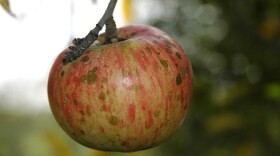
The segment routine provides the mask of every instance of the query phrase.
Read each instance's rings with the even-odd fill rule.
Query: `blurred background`
[[[242,1],[206,0],[119,0],[116,10],[114,14],[118,26],[130,24],[144,24],[153,25],[172,35],[184,48],[192,63],[194,74],[192,102],[184,123],[174,136],[159,146],[148,150],[128,154],[101,152],[84,147],[75,142],[64,133],[52,116],[48,103],[46,88],[49,70],[55,58],[62,50],[68,46],[73,37],[83,37],[94,27],[103,13],[109,1],[99,0],[58,0],[0,0],[0,56],[0,156],[113,156],[123,155],[148,156],[153,155],[168,156],[172,155],[191,156],[278,156],[280,152],[280,0],[252,0]]]

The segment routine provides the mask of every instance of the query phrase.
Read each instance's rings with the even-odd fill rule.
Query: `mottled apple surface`
[[[48,87],[48,94],[50,106],[53,114],[58,123],[68,135],[81,144],[91,148],[109,151],[136,151],[156,146],[171,136],[180,126],[184,120],[187,110],[188,110],[192,93],[192,69],[189,59],[184,51],[176,41],[165,33],[158,29],[150,26],[135,25],[123,27],[118,29],[118,34],[121,41],[110,44],[103,44],[105,39],[104,34],[100,35],[97,41],[78,58],[72,62],[64,65],[62,61],[65,53],[71,50],[65,49],[56,59],[49,74]]]

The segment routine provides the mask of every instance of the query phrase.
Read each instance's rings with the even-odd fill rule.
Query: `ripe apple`
[[[70,49],[66,49],[58,56],[53,65],[49,75],[48,86],[48,94],[50,106],[53,114],[58,123],[68,135],[81,144],[91,148],[109,151],[136,151],[156,146],[171,136],[179,128],[183,121],[189,106],[192,92],[192,70],[190,62],[185,52],[177,42],[165,33],[156,28],[149,26],[134,25],[120,28],[117,30],[120,41],[112,44],[104,44],[105,39],[104,34],[100,35],[95,43],[84,52],[81,56],[71,63],[63,64],[62,60],[65,55]]]

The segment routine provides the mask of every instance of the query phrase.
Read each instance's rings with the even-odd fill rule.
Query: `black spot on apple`
[[[169,65],[167,60],[162,60],[161,58],[160,62],[163,67],[168,68]]]
[[[101,92],[98,98],[102,101],[104,101],[106,98],[106,96],[104,92]]]
[[[159,117],[160,113],[161,113],[160,110],[156,110],[154,113],[155,118],[156,117]]]
[[[170,41],[166,40],[164,40],[165,48],[166,52],[170,54],[172,53],[171,47],[172,49],[172,43]]]
[[[83,115],[81,116],[85,115],[85,114],[84,110],[80,110],[82,111],[79,111],[80,115]]]
[[[176,77],[176,84],[179,85],[182,83],[182,79],[181,74],[178,74]]]
[[[64,76],[65,72],[63,70],[61,73],[61,76]]]
[[[80,132],[82,135],[86,135],[85,134],[84,130],[80,130]]]
[[[124,141],[120,144],[125,147],[129,147],[129,142],[128,141]]]
[[[178,57],[181,61],[182,57],[177,51],[176,53],[177,59]]]
[[[85,55],[87,56],[82,57],[81,61],[84,62],[90,61],[89,60],[89,56]]]
[[[88,71],[88,73],[86,75],[82,76],[80,81],[84,83],[94,84],[96,81],[97,77],[96,70],[97,72],[97,67],[94,67],[92,70]]]
[[[152,50],[148,47],[145,47],[145,51],[150,53],[151,51]]]
[[[110,124],[113,125],[117,125],[119,121],[118,117],[117,117],[113,115],[112,115],[110,120]]]

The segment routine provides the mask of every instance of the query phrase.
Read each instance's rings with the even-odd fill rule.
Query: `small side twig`
[[[66,64],[73,61],[77,58],[82,55],[85,50],[98,38],[98,35],[100,31],[103,27],[112,17],[116,4],[118,0],[110,0],[110,1],[106,10],[102,17],[96,25],[96,27],[89,32],[84,38],[80,39],[75,39],[72,41],[75,46],[71,46],[68,48],[72,50],[71,51],[66,53],[64,59],[62,60],[64,64]]]

